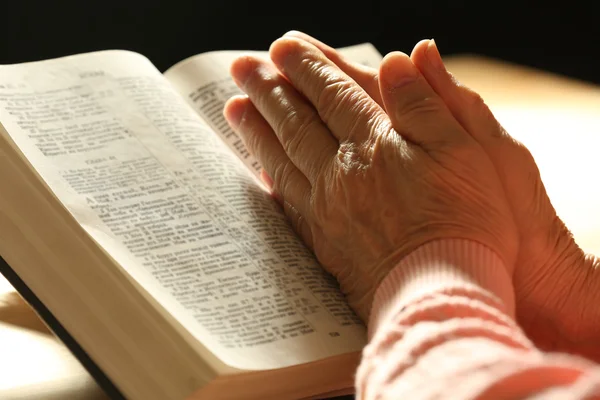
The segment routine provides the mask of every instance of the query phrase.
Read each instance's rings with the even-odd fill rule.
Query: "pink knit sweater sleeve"
[[[524,335],[513,319],[514,305],[512,283],[500,258],[485,246],[467,240],[443,240],[424,245],[405,258],[386,278],[376,293],[369,328],[370,344],[364,349],[362,362],[357,373],[357,398],[363,400],[432,399],[600,399],[600,367],[587,360],[564,354],[551,354],[538,351]]]

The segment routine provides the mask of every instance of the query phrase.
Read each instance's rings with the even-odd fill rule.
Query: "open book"
[[[28,292],[40,303],[53,330],[67,336],[73,350],[80,349],[104,385],[112,385],[113,395],[136,399],[287,399],[323,397],[352,392],[354,372],[366,339],[366,329],[346,303],[334,279],[323,270],[291,229],[283,214],[256,177],[260,167],[222,117],[223,102],[239,91],[228,75],[229,64],[240,51],[209,52],[182,61],[162,75],[145,56],[127,51],[105,51],[23,64],[0,66],[0,254],[9,266],[3,271],[17,287]],[[365,44],[342,49],[349,58],[377,66],[382,57],[371,44]]]

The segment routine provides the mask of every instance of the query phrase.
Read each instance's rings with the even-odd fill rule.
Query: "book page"
[[[206,347],[229,366],[242,369],[271,369],[302,363],[361,349],[366,342],[366,329],[345,302],[334,279],[323,270],[293,232],[280,209],[244,165],[212,130],[202,121],[147,59],[132,52],[114,51],[94,53],[35,63],[0,67],[0,121],[14,142],[50,188],[83,227],[122,267],[135,280]]]
[[[235,84],[229,74],[229,68],[233,59],[242,54],[253,54],[266,59],[269,54],[265,51],[215,51],[194,56],[180,62],[166,71],[165,76],[173,86],[188,103],[220,136],[225,143],[233,150],[249,169],[258,175],[261,168],[258,162],[246,149],[241,139],[228,125],[222,113],[225,102],[232,96],[243,93]],[[378,67],[382,59],[381,55],[370,43],[367,43],[338,49],[342,54],[349,59],[369,66]]]

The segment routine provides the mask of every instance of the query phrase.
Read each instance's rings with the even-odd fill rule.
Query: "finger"
[[[313,250],[313,236],[310,224],[308,222],[304,216],[289,202],[284,199],[283,202],[283,208],[286,215],[296,233],[298,234],[310,250]]]
[[[328,272],[335,276],[339,280],[349,273],[349,268],[343,269],[344,264],[342,261],[344,258],[342,252],[329,244],[324,235],[321,228],[316,224],[310,222],[302,216],[303,215],[287,202],[283,200],[283,205],[284,211],[290,222],[293,228],[299,235],[307,246],[315,255],[320,263],[325,266]],[[343,266],[337,268],[335,266]]]
[[[297,31],[289,31],[284,36],[293,37],[307,41],[319,49],[330,60],[367,92],[368,95],[381,106],[384,107],[379,89],[378,76],[378,70],[374,68],[366,66],[356,62],[353,62],[342,56],[340,52],[318,40],[304,33]]]
[[[260,173],[260,178],[261,180],[269,190],[272,190],[274,185],[273,180],[266,172],[263,168]]]
[[[282,196],[277,191],[273,192],[273,196],[283,208],[284,212],[289,220],[293,228],[299,235],[310,250],[313,250],[313,225],[311,226],[306,218],[289,202],[284,200]],[[265,170],[261,170],[260,178],[271,191],[273,188],[273,179],[267,174]]]
[[[276,40],[270,47],[270,57],[280,70],[301,93],[306,96],[316,109],[322,119],[340,142],[351,141],[359,142],[365,139],[364,135],[369,131],[366,127],[379,118],[387,118],[381,108],[362,88],[331,61],[318,49],[306,41],[290,37],[286,37]]]
[[[513,205],[513,211],[517,221],[530,221],[533,214],[548,212],[544,215],[553,215],[552,206],[543,187],[538,169],[535,160],[527,148],[508,134],[494,116],[479,94],[459,83],[446,68],[434,41],[423,41],[417,44],[411,55],[411,59],[436,92],[446,104],[456,119],[483,149],[496,167],[497,172],[505,187],[511,188],[515,187],[514,177],[519,175],[528,177],[528,185],[520,186],[521,190],[513,190],[508,199]],[[523,228],[523,232],[538,231],[546,232],[552,227],[541,227],[536,224],[530,224]],[[531,203],[532,199],[537,199],[535,204],[540,205],[535,208],[523,206]],[[554,224],[555,220],[551,218],[540,218],[541,221],[548,221],[548,225]],[[537,186],[534,182],[541,182]]]
[[[416,45],[411,55],[411,60],[428,82],[432,88],[445,103],[452,114],[471,136],[485,148],[492,151],[500,150],[497,137],[509,137],[495,118],[481,97],[474,91],[460,84],[446,69],[434,40],[423,40]]]
[[[315,110],[277,71],[273,66],[264,61],[251,56],[237,58],[232,64],[231,73],[236,83],[249,97],[271,127],[288,156],[303,174],[313,183],[317,180],[320,172],[333,160],[338,148],[338,143],[321,120]]]
[[[442,99],[438,96],[406,54],[399,52],[393,52],[385,56],[380,66],[380,90],[387,113],[395,130],[407,139],[421,146],[427,150],[437,150],[449,145],[457,144],[472,141],[469,135],[455,119],[446,106]]]
[[[311,192],[311,186],[307,179],[296,167],[288,157],[270,126],[254,106],[247,96],[234,96],[226,102],[224,109],[224,115],[233,130],[239,133],[249,152],[255,156],[266,172],[268,176],[272,177],[272,190],[279,193],[308,219],[312,215],[309,201]]]

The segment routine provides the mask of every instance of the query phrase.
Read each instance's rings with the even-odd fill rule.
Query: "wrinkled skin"
[[[251,56],[240,57],[232,65],[231,72],[236,83],[248,95],[231,98],[223,111],[231,126],[242,136],[249,151],[257,157],[266,172],[265,179],[272,187],[297,231],[314,251],[321,264],[337,278],[352,307],[367,322],[375,289],[401,258],[425,243],[443,238],[462,238],[477,241],[494,250],[504,261],[508,275],[512,276],[518,249],[518,235],[510,208],[494,165],[479,143],[464,129],[407,56],[401,53],[390,54],[383,61],[379,71],[381,100],[379,104],[316,47],[300,38],[285,37],[275,41],[270,50],[271,63]]]
[[[513,279],[515,290],[517,318],[528,335],[543,349],[577,353],[600,361],[600,262],[597,257],[583,252],[575,242],[570,232],[557,215],[547,195],[537,166],[529,150],[505,131],[477,93],[462,85],[447,71],[435,46],[429,41],[425,40],[417,44],[411,55],[411,60],[460,124],[482,147],[494,165],[514,216],[519,231],[520,243]],[[286,35],[310,42],[323,51],[326,56],[352,78],[380,105],[384,104],[378,70],[362,66],[344,59],[332,48],[301,32],[291,32]]]

